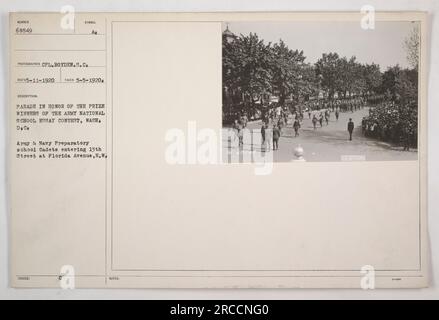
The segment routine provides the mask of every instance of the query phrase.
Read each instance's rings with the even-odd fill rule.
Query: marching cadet
[[[354,121],[353,123],[352,118],[350,118],[347,126],[347,129],[349,133],[349,140],[352,141],[352,135],[354,128]]]

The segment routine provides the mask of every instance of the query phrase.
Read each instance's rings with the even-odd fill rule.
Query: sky
[[[384,72],[389,66],[398,64],[402,67],[409,67],[404,46],[404,39],[409,36],[415,25],[411,22],[387,22],[379,21],[375,22],[375,29],[362,30],[359,22],[295,22],[291,22],[232,22],[228,23],[229,30],[238,35],[247,35],[251,32],[255,33],[266,42],[277,42],[281,39],[292,49],[303,50],[306,57],[306,62],[314,63],[321,57],[322,53],[335,52],[342,56],[350,57],[354,55],[360,63],[378,63]],[[226,23],[223,23],[223,31],[226,27]]]

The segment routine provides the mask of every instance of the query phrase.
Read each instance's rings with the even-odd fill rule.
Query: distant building
[[[237,37],[234,33],[230,31],[228,25],[226,26],[226,30],[223,31],[223,38],[225,38],[228,43],[230,43],[234,41]]]

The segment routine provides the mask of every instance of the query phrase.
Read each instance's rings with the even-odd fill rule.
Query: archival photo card
[[[12,287],[111,288],[419,288],[428,286],[429,259],[427,224],[427,15],[422,12],[132,13],[67,13],[10,13],[9,177],[10,233],[10,282]]]

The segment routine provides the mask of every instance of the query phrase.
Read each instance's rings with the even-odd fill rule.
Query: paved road
[[[402,147],[377,140],[364,137],[362,133],[361,124],[362,118],[368,114],[368,107],[354,112],[341,113],[337,122],[333,112],[328,125],[324,122],[322,128],[317,122],[317,130],[314,129],[311,121],[306,113],[299,132],[300,136],[294,138],[294,131],[290,124],[282,129],[282,135],[279,141],[279,150],[274,151],[274,162],[285,162],[293,160],[293,149],[300,144],[304,150],[304,158],[308,161],[339,161],[343,159],[350,158],[375,161],[398,160],[417,160],[417,150],[406,151],[402,151]],[[353,136],[353,140],[349,142],[349,135],[347,129],[347,124],[350,117],[353,120],[355,125]],[[244,150],[248,151],[252,150],[259,151],[261,150],[260,144],[252,144],[248,140],[245,141]],[[261,121],[249,123],[248,128],[256,130],[261,129]],[[223,153],[224,160],[226,160],[227,151],[225,146]]]

